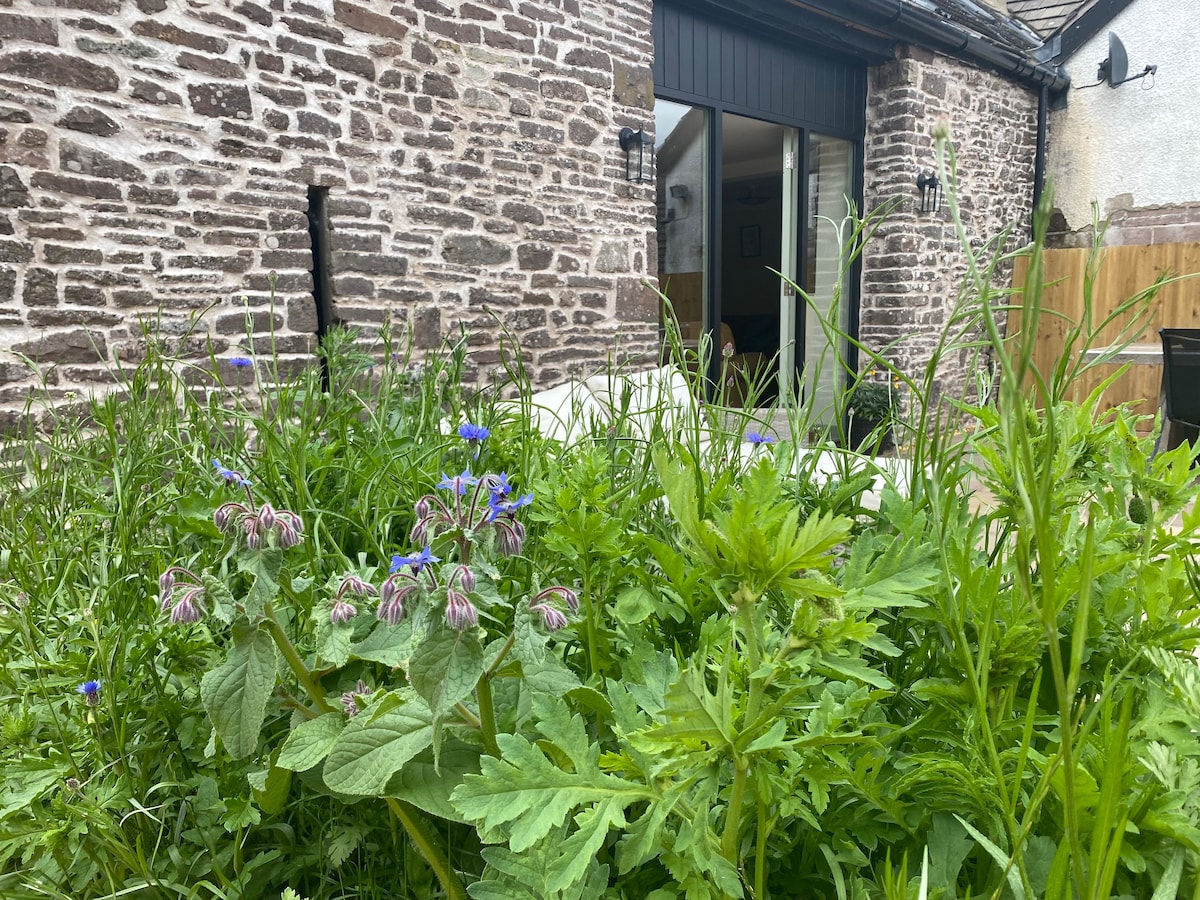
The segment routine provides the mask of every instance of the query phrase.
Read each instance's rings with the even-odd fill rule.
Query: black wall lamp
[[[916,183],[920,196],[920,213],[935,213],[940,210],[942,195],[941,186],[936,174],[923,172],[917,176]]]
[[[619,143],[622,150],[626,155],[626,180],[630,182],[642,183],[651,181],[651,160],[653,139],[645,133],[643,129],[634,130],[629,127],[623,127],[619,133]]]

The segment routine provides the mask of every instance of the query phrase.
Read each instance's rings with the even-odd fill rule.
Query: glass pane
[[[784,126],[724,112],[722,120],[722,200],[721,243],[720,344],[733,343],[734,355],[731,366],[761,384],[777,361],[780,344],[780,278],[776,273],[782,265]],[[764,406],[776,397],[776,384],[773,380],[756,401]],[[727,401],[732,405],[742,405],[738,378]]]
[[[660,288],[670,300],[686,346],[694,349],[707,326],[705,314],[708,206],[705,194],[708,143],[706,110],[658,98],[655,105],[655,163],[657,175],[658,233],[658,268]]]
[[[853,144],[848,141],[814,134],[810,136],[808,188],[809,227],[807,238],[807,291],[812,301],[805,314],[804,353],[807,389],[813,393],[813,409],[817,418],[829,424],[835,398],[844,388],[844,378],[836,356],[845,354],[845,342],[840,340],[831,347],[819,319],[831,320],[842,333],[848,330],[848,284],[842,272],[843,239],[849,237],[850,227],[846,219],[850,212],[850,199],[853,193]]]

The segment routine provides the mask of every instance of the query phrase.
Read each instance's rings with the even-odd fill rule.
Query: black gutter
[[[1045,87],[1052,93],[1064,92],[1070,85],[1070,77],[1057,66],[1039,62],[1020,52],[997,45],[968,33],[959,26],[932,11],[897,0],[789,0],[796,7],[808,8],[839,19],[857,22],[866,27],[880,31],[899,41],[919,45],[970,62],[984,65],[1027,86],[1038,89]]]

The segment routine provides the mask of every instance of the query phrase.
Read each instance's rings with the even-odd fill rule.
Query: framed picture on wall
[[[740,254],[742,258],[751,258],[761,256],[762,249],[761,242],[761,225],[750,225],[740,227]]]

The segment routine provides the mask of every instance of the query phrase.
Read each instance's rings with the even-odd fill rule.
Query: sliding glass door
[[[811,396],[818,419],[830,425],[834,399],[843,388],[841,358],[846,344],[839,334],[848,330],[847,276],[840,261],[845,222],[853,189],[854,144],[776,122],[659,99],[656,105],[656,154],[658,197],[658,244],[660,285],[670,301],[686,346],[695,347],[702,333],[710,333],[718,349],[730,345],[738,369],[760,378],[766,388],[757,402],[764,405],[780,397]]]

